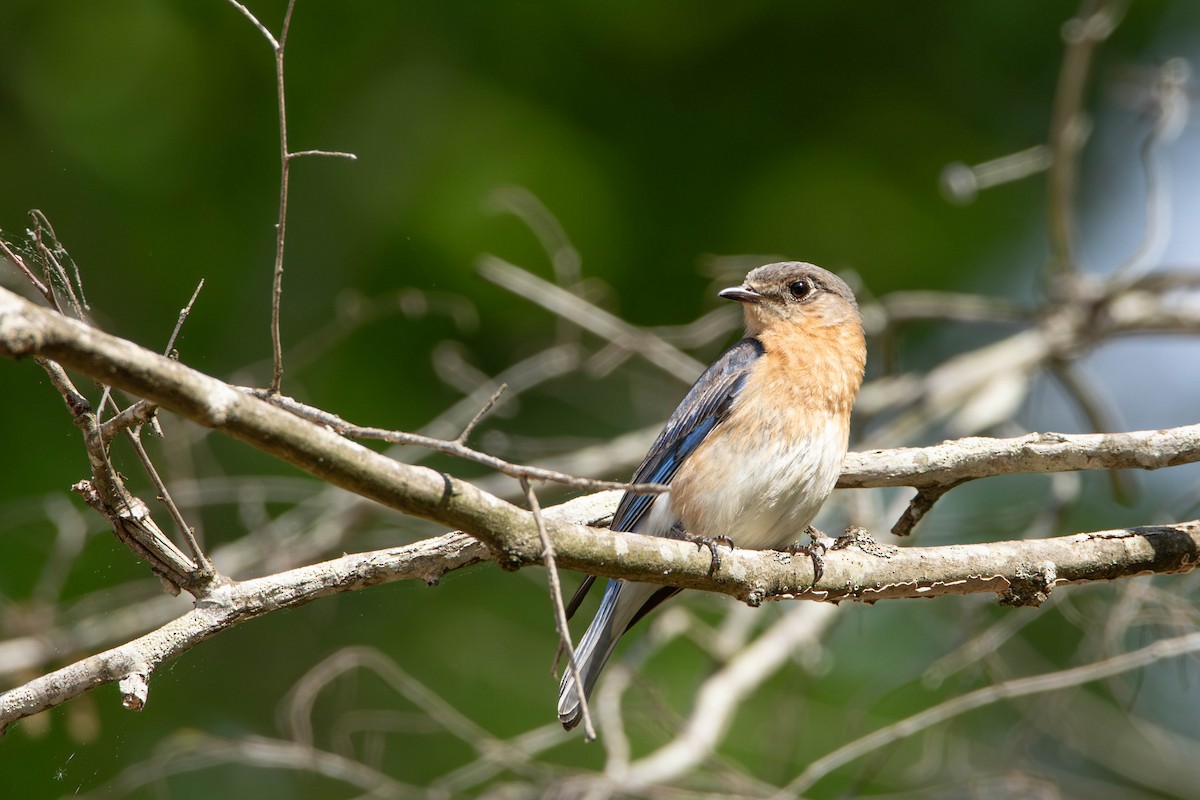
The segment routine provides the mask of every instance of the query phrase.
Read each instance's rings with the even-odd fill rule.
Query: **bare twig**
[[[629,351],[634,352],[686,383],[691,383],[701,374],[705,365],[644,329],[639,328],[565,290],[495,256],[482,256],[477,265],[478,272],[485,278],[553,312]]]
[[[289,347],[289,362],[293,371],[314,362],[342,342],[351,333],[374,321],[399,313],[410,319],[442,314],[452,320],[459,331],[473,330],[478,324],[478,312],[467,298],[450,293],[404,288],[372,296],[365,295],[353,289],[342,290],[334,300],[335,313],[332,318],[321,323]],[[253,375],[260,368],[256,365],[248,365],[244,370]]]
[[[902,537],[911,534],[916,525],[932,508],[939,499],[963,481],[928,486],[920,488],[903,513],[890,530],[893,535]]]
[[[863,303],[864,328],[869,335],[879,335],[886,326],[918,320],[938,320],[968,322],[994,322],[1001,323],[1029,321],[1035,318],[1035,312],[1007,299],[955,292],[929,291],[898,291],[887,294],[872,302]]]
[[[250,21],[267,40],[273,49],[278,49],[280,45],[276,38],[264,24],[260,22],[248,8],[237,0],[227,0],[233,6]]]
[[[446,439],[454,438],[502,384],[508,387],[498,402],[497,406],[509,403],[525,392],[545,382],[568,374],[577,369],[581,360],[580,350],[575,344],[556,345],[536,353],[513,364],[489,379],[485,374],[479,374],[473,384],[473,390],[420,428],[419,434]]]
[[[743,700],[789,660],[797,650],[817,642],[836,615],[833,608],[814,607],[792,609],[765,633],[735,655],[703,684],[693,708],[678,734],[658,750],[631,763],[619,773],[606,775],[602,782],[615,784],[622,792],[636,791],[652,785],[662,784],[686,774],[708,761]]]
[[[636,484],[579,477],[543,468],[513,464],[503,459],[476,450],[464,444],[463,440],[479,420],[498,400],[501,394],[498,390],[455,440],[446,440],[419,434],[353,425],[334,414],[299,402],[283,395],[271,396],[261,390],[244,387],[243,391],[352,439],[374,439],[400,445],[416,446],[473,461],[492,468],[513,478],[546,481],[579,488],[598,489],[618,489],[650,494],[666,492],[667,486],[659,484]]]
[[[306,157],[323,157],[340,158],[355,161],[357,160],[357,155],[353,153],[341,151],[331,151],[325,150],[314,149],[308,150],[289,152],[286,157],[288,160]]]
[[[69,303],[70,311],[68,315],[86,322],[88,306],[84,293],[78,267],[62,245],[48,218],[38,208],[28,212],[33,222],[33,228],[29,233],[33,241],[33,246],[42,265],[49,285],[65,296]],[[51,305],[66,314],[55,294],[52,298]],[[70,275],[63,261],[70,265]]]
[[[577,661],[575,648],[572,642],[566,613],[562,597],[562,590],[556,562],[554,546],[548,534],[537,498],[528,480],[523,477],[520,482],[536,524],[537,531],[543,547],[543,557],[546,568],[555,624],[561,646],[567,656],[567,668],[578,686],[582,687],[584,683]],[[592,741],[597,737],[586,696],[581,692],[580,701],[584,733],[587,740]]]
[[[199,594],[205,589],[196,582],[206,577],[197,573],[197,564],[187,557],[162,531],[154,521],[146,504],[128,492],[122,484],[113,502],[96,488],[103,482],[96,480],[78,482],[72,488],[87,504],[107,519],[117,537],[134,553],[148,562],[152,569],[172,592],[178,592],[181,587]]]
[[[272,393],[280,393],[283,370],[280,325],[280,312],[282,300],[282,286],[290,165],[287,122],[284,60],[285,51],[295,0],[289,0],[286,11],[278,44],[274,47],[279,126],[280,164],[280,193],[278,221],[276,227],[276,249],[272,285],[271,324],[271,337],[273,357],[273,371],[270,389]]]
[[[1168,197],[1168,174],[1162,167],[1159,156],[1162,148],[1177,138],[1182,131],[1190,112],[1190,101],[1188,97],[1188,84],[1190,80],[1190,67],[1184,59],[1176,58],[1167,61],[1158,72],[1152,92],[1154,122],[1142,143],[1139,152],[1145,183],[1146,205],[1142,240],[1127,260],[1114,271],[1112,280],[1126,282],[1142,275],[1152,267],[1161,255],[1170,237],[1171,219]]]
[[[231,584],[224,592],[151,633],[0,694],[0,732],[12,722],[54,706],[104,683],[115,683],[133,673],[151,675],[157,667],[226,628],[280,608],[295,606],[328,594],[363,587],[402,577],[398,567],[410,578],[434,581],[445,567],[478,561],[481,555],[474,540],[460,535],[456,541],[442,537],[430,551],[430,541],[391,551],[393,557],[405,550],[409,555],[387,566],[387,550],[365,557],[341,559],[261,579]]]
[[[216,571],[196,539],[194,530],[187,522],[145,448],[140,436],[140,429],[135,423],[146,421],[156,425],[153,407],[135,404],[136,411],[126,415],[111,397],[111,387],[106,384],[100,402],[101,410],[107,404],[114,409],[114,420],[119,419],[119,423],[109,426],[101,425],[98,430],[99,436],[95,437],[96,446],[106,466],[106,471],[115,475],[115,471],[108,459],[108,446],[111,436],[119,430],[124,433],[141,465],[155,488],[157,496],[186,542],[196,566],[194,574],[189,577],[190,586],[206,586],[216,575]],[[175,342],[203,286],[203,278],[188,302],[181,310],[163,353],[164,357],[171,357]]]
[[[1143,648],[1100,661],[1069,669],[1012,680],[982,688],[933,706],[840,747],[810,764],[806,769],[771,800],[797,797],[823,778],[842,766],[880,748],[958,716],[999,701],[1064,689],[1100,680],[1147,666],[1156,662],[1200,651],[1200,633],[1192,633],[1168,639],[1161,639]]]
[[[1065,23],[1061,32],[1065,43],[1064,58],[1054,99],[1049,141],[1052,157],[1049,176],[1048,225],[1051,247],[1050,273],[1057,278],[1076,271],[1074,255],[1076,235],[1074,209],[1079,154],[1087,138],[1089,125],[1083,109],[1083,98],[1095,50],[1114,30],[1120,15],[1121,3],[1110,0],[1083,0],[1076,16]]]
[[[125,424],[128,420],[139,419],[140,415],[131,414],[125,417],[121,425],[109,430],[122,429],[135,454],[155,488],[157,495],[183,537],[197,566],[196,579],[203,583],[211,579],[216,573],[212,563],[197,540],[193,529],[184,518],[181,510],[175,502],[170,491],[154,465],[142,442],[139,427]],[[204,284],[202,278],[189,301],[180,311],[174,328],[164,349],[164,356],[171,357],[178,336]],[[100,441],[102,446],[106,440],[102,426]],[[155,417],[150,413],[149,420],[154,423]],[[105,399],[109,399],[109,393],[106,387]],[[117,417],[121,417],[124,412],[118,412]]]
[[[196,564],[186,557],[161,530],[154,521],[145,503],[131,494],[109,460],[103,434],[90,404],[76,388],[60,364],[52,359],[38,358],[39,363],[63,398],[71,414],[73,423],[81,432],[92,471],[92,480],[78,482],[72,489],[108,521],[117,537],[138,556],[148,561],[152,569],[174,593],[185,587],[193,591],[203,591],[214,576],[196,572]]]
[[[219,764],[240,764],[253,767],[289,770],[354,787],[364,792],[363,797],[417,800],[429,797],[425,789],[398,781],[388,775],[361,762],[338,754],[288,741],[256,736],[229,738],[192,731],[162,741],[152,758],[123,770],[104,791],[80,795],[85,798],[128,795],[149,784],[161,788],[168,777],[210,768]]]
[[[581,259],[578,250],[574,247],[561,223],[534,193],[522,186],[508,186],[492,191],[488,197],[488,202],[498,210],[510,213],[520,219],[535,235],[551,261],[557,284],[569,289],[579,282],[582,276]]]
[[[848,453],[838,488],[873,488],[892,486],[934,487],[1003,474],[1060,472],[1099,469],[1156,469],[1200,461],[1200,424],[1170,429],[1114,433],[1084,434],[1034,433],[1007,439],[972,437],[923,448],[905,448]]]
[[[488,400],[468,423],[464,427],[462,431],[454,440],[454,444],[464,445],[474,429],[483,418],[493,409],[500,398],[507,388],[507,384],[501,384]]]
[[[391,659],[376,649],[369,647],[349,647],[340,650],[314,667],[293,687],[288,705],[287,726],[292,738],[299,744],[310,747],[315,745],[312,716],[314,705],[321,690],[338,675],[353,669],[367,669],[377,675],[394,690],[422,710],[440,728],[468,744],[480,749],[502,744],[481,727],[466,717],[426,685],[402,669]]]
[[[1050,149],[1047,145],[1036,145],[1026,149],[973,165],[954,162],[944,167],[940,176],[941,187],[946,197],[954,203],[967,204],[974,201],[979,192],[1002,184],[1020,180],[1047,170],[1053,161]]]
[[[102,441],[106,444],[119,432],[132,429],[144,424],[152,424],[156,422],[156,406],[145,401],[139,401],[124,410],[119,410],[101,425]],[[174,346],[183,325],[190,313],[204,284],[204,279],[201,279],[189,301],[181,310],[163,353],[166,357],[171,357]],[[110,397],[106,390],[102,403]]]
[[[213,565],[198,542],[192,528],[187,522],[145,449],[138,431],[132,428],[126,428],[125,433],[139,461],[156,489],[158,499],[162,502],[173,522],[183,537],[196,564],[194,579],[201,582],[206,582],[216,574]]]
[[[289,150],[285,82],[285,52],[296,0],[289,0],[285,11],[280,34],[278,38],[244,5],[236,0],[227,0],[255,26],[271,45],[274,55],[279,138],[280,179],[278,216],[276,226],[274,266],[272,276],[271,337],[273,360],[272,378],[269,390],[272,394],[280,393],[283,370],[283,355],[280,325],[288,201],[290,166],[292,159],[309,156],[335,157],[356,160],[355,154],[338,151],[310,150],[293,152]]]
[[[0,250],[17,269],[21,271],[34,288],[47,302],[51,307],[55,306],[54,297],[48,286],[37,278],[25,262],[22,256],[12,249],[4,237],[0,235]]]
[[[680,348],[699,348],[725,338],[742,325],[741,309],[730,305],[721,305],[705,313],[689,323],[667,326],[654,326],[648,329],[663,340]]]
[[[109,459],[107,448],[111,434],[106,435],[90,405],[59,365],[50,359],[38,359],[67,404],[77,427],[81,430],[93,469],[93,480],[78,483],[74,488],[89,504],[108,519],[118,537],[138,555],[145,558],[174,592],[184,585],[194,589],[208,584],[214,576],[212,566],[204,557],[133,428],[124,427],[138,457],[158,489],[160,496],[189,543],[196,561],[192,563],[166,538],[151,518],[145,504],[128,492]],[[69,299],[74,317],[85,323],[86,300],[78,267],[59,241],[49,221],[39,210],[29,212],[35,223],[34,238],[37,250],[53,285],[58,286]],[[60,307],[56,297],[32,275],[21,259],[5,246],[5,250],[55,307]],[[172,344],[199,291],[199,286],[187,307],[182,311],[171,339]],[[99,406],[112,402],[110,388],[106,385]],[[63,259],[72,265],[72,274],[68,275],[62,263]],[[48,232],[51,242],[47,244],[44,237]],[[129,415],[122,424],[136,417]]]
[[[190,314],[193,307],[204,285],[203,277],[199,282],[193,294],[186,305],[180,310],[176,324],[170,336],[167,344],[164,350],[164,355],[170,356],[183,325]]]
[[[140,400],[105,420],[101,426],[101,435],[106,443],[111,442],[112,438],[126,429],[132,427],[148,424],[154,420],[158,410],[157,405],[144,400]]]

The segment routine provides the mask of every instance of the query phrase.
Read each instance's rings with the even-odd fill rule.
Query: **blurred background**
[[[965,4],[726,3],[298,2],[286,54],[290,148],[352,151],[358,161],[314,157],[293,162],[282,315],[286,393],[362,424],[454,436],[503,376],[514,389],[478,430],[476,445],[514,461],[580,466],[592,477],[625,478],[687,386],[681,376],[627,355],[478,272],[485,253],[513,263],[671,341],[705,364],[736,337],[737,312],[714,297],[748,268],[780,257],[812,261],[847,276],[866,305],[895,291],[940,290],[986,294],[1029,309],[1043,296],[1047,205],[1043,174],[967,196],[947,190],[943,174],[1046,143],[1072,2]],[[20,241],[31,207],[43,211],[80,269],[94,318],[106,330],[160,350],[199,280],[206,281],[177,346],[184,363],[230,381],[266,386],[270,378],[270,289],[280,170],[273,56],[266,39],[228,2],[4,2],[0,8],[0,231]],[[448,576],[438,588],[394,584],[247,623],[190,652],[154,677],[146,710],[130,714],[110,686],[12,730],[0,743],[0,773],[15,797],[360,796],[361,786],[252,758],[238,741],[286,735],[289,690],[320,662],[351,647],[369,647],[491,735],[509,738],[554,723],[553,630],[542,571],[507,574],[488,564]],[[748,698],[714,764],[683,782],[693,791],[760,792],[846,741],[969,688],[1146,643],[1165,627],[1194,624],[1186,575],[1062,591],[1043,611],[1002,609],[987,597],[843,608],[822,639]],[[0,442],[7,457],[0,494],[0,689],[138,635],[182,610],[68,489],[88,466],[63,404],[34,363],[0,362]],[[1048,723],[1041,700],[981,710],[858,762],[813,788],[811,796],[1196,796],[1189,776],[1113,764],[1093,735],[1114,725],[1171,745],[1175,767],[1200,755],[1194,662],[1176,661],[1072,694]],[[247,448],[166,418],[167,440],[152,444],[171,487],[226,571],[241,578],[438,531],[359,504]],[[1083,268],[1104,275],[1138,248],[1147,202],[1139,149],[1154,123],[1149,96],[1163,62],[1197,57],[1200,4],[1146,1],[1130,5],[1097,53],[1084,103],[1092,118],[1078,194]],[[1129,476],[1117,493],[1108,478],[990,480],[952,493],[918,531],[919,544],[990,540],[1100,529],[1196,517],[1197,470]],[[428,708],[364,670],[330,680],[313,712],[319,743],[373,765],[399,782],[426,787],[473,758],[471,747],[431,721]],[[1076,364],[1112,429],[1162,428],[1195,422],[1200,355],[1195,339],[1158,337],[1107,344]],[[626,723],[635,756],[668,740],[718,655],[685,636],[647,658]],[[869,415],[855,434],[883,447],[937,441],[949,435],[1094,428],[1059,380],[1038,377],[1021,392],[1003,423],[976,430],[934,421],[893,438]],[[917,322],[872,354],[868,377],[924,369],[1013,331],[1013,323],[965,326]],[[1160,150],[1173,231],[1153,261],[1174,267],[1197,265],[1197,132],[1188,126]],[[519,796],[605,762],[605,747],[549,732],[536,762],[446,792]],[[722,599],[695,597],[682,604],[695,631],[769,625],[784,603],[747,617]],[[907,495],[842,501],[825,527],[900,510]],[[425,460],[509,494],[516,488],[460,461]],[[277,32],[285,3],[253,2],[249,8]],[[938,672],[986,633],[984,654]],[[150,501],[133,459],[118,453],[118,464]],[[571,458],[599,446],[599,462]]]

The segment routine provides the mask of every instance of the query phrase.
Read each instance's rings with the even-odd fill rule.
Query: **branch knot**
[[[1021,566],[1008,581],[1010,587],[999,596],[1001,604],[1015,607],[1024,606],[1038,607],[1048,599],[1057,579],[1057,569],[1055,563],[1047,561],[1037,565],[1031,564]]]

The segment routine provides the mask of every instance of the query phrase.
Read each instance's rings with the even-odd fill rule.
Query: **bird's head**
[[[848,325],[861,326],[861,319],[853,292],[842,279],[827,270],[806,262],[781,262],[758,267],[750,272],[741,286],[727,288],[718,293],[720,297],[743,303],[747,335],[755,336],[778,325],[789,324],[812,328],[824,328]]]

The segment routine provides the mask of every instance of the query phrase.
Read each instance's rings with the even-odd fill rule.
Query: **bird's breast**
[[[805,413],[784,405],[759,414],[736,413],[719,425],[686,461],[672,481],[668,501],[669,511],[691,535],[706,537],[729,536],[738,547],[764,549],[784,547],[798,541],[834,487],[844,461],[848,439],[848,425],[844,415]]]

